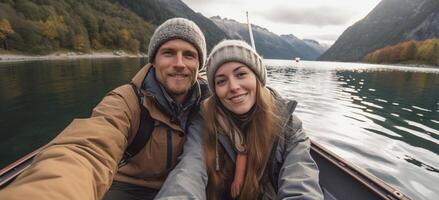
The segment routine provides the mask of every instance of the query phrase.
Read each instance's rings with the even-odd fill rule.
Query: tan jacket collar
[[[142,68],[132,79],[132,83],[138,87],[138,88],[142,88],[141,87],[143,80],[145,77],[147,73],[152,66],[152,65],[153,64],[149,63],[147,64],[143,67]]]

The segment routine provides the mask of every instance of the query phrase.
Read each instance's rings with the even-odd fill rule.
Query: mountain
[[[315,60],[320,54],[318,51],[309,46],[303,41],[299,39],[293,35],[284,35],[280,36],[273,33],[266,29],[256,25],[252,24],[253,34],[257,51],[265,58],[274,59],[292,59],[295,57],[300,57],[307,60]],[[244,40],[250,43],[249,35],[248,30],[248,25],[236,21],[232,19],[222,18],[218,16],[210,18],[214,23],[228,34],[231,38]]]
[[[310,41],[314,41],[312,42],[307,42],[306,40],[302,40],[291,34],[288,35],[281,35],[281,38],[285,40],[289,44],[294,47],[298,49],[299,49],[302,54],[310,55],[311,56],[311,60],[315,60],[328,48],[326,48],[322,46],[316,41],[312,40],[307,40]]]
[[[170,18],[177,17],[181,17],[189,19],[193,21],[198,25],[205,35],[206,40],[208,49],[210,49],[216,44],[223,39],[230,38],[227,34],[208,18],[205,17],[199,13],[195,12],[184,3],[180,0],[110,0],[122,6],[135,13],[143,19],[152,23],[158,25]]]
[[[319,54],[323,54],[330,46],[330,45],[322,43],[320,43],[317,41],[310,39],[303,39],[304,42],[309,46],[316,50]]]
[[[319,57],[319,60],[348,61],[359,61],[368,53],[380,48],[390,45],[396,44],[403,41],[412,39],[419,40],[423,40],[435,37],[439,37],[439,0],[382,0],[366,17],[349,27],[327,51]]]

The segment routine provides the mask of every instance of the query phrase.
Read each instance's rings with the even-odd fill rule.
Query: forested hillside
[[[129,10],[106,0],[0,0],[0,41],[4,50],[34,54],[45,54],[56,51],[71,50],[83,52],[88,52],[92,50],[122,49],[133,53],[142,52],[147,52],[147,46],[151,35],[155,27],[152,23],[147,22]]]

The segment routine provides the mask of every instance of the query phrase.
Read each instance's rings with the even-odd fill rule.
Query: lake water
[[[268,67],[268,85],[276,89],[285,96],[299,102],[296,112],[303,122],[305,129],[312,139],[340,156],[372,174],[414,199],[436,199],[439,195],[439,117],[439,69],[360,64],[356,63],[320,62],[302,61],[298,63],[285,60],[265,60]],[[88,117],[92,109],[108,91],[117,86],[129,82],[132,77],[145,63],[144,59],[86,59],[78,60],[36,61],[8,63],[0,63],[0,168],[31,151],[45,144],[60,132],[74,118]]]

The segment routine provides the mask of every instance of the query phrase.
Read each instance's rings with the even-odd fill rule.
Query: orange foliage
[[[59,33],[61,32],[65,32],[67,31],[67,27],[64,22],[64,20],[62,16],[52,15],[44,22],[40,21],[40,27],[42,30],[43,35],[49,39],[52,40],[59,37]]]
[[[10,24],[8,20],[6,19],[1,19],[0,22],[0,40],[2,40],[6,39],[7,36],[13,33],[14,33],[13,29],[12,29]]]
[[[426,40],[422,41],[413,41],[415,40],[405,41],[400,43],[392,46],[387,46],[383,48],[374,51],[368,54],[364,57],[363,61],[367,62],[376,63],[396,63],[412,61],[419,61],[425,63],[436,65],[439,65],[439,38],[434,38]]]

